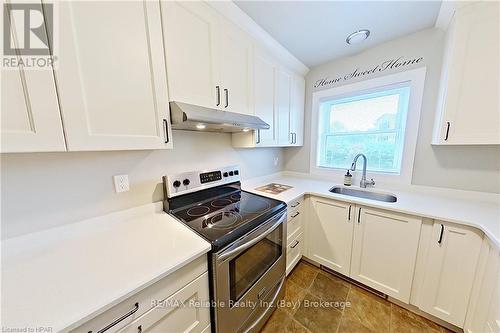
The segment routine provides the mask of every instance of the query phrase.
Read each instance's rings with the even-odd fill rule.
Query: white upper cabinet
[[[277,140],[277,132],[276,91],[276,83],[278,66],[274,59],[262,52],[256,52],[254,58],[254,114],[270,125],[270,129],[266,130],[261,130],[257,133],[256,144],[262,146],[271,146],[276,144]]]
[[[305,81],[303,77],[299,75],[294,75],[293,78],[291,98],[290,115],[290,125],[291,141],[291,145],[296,146],[303,146],[304,124],[304,115],[305,93]]]
[[[308,232],[307,251],[307,257],[327,267],[347,276],[349,276],[350,270],[354,216],[355,206],[351,204],[347,203],[313,197],[311,200],[311,209],[307,227]]]
[[[253,114],[254,112],[252,104],[253,100],[252,96],[253,82],[253,45],[251,40],[240,30],[222,18],[221,23],[220,36],[221,40],[220,59],[221,84],[223,88],[222,93],[222,104],[223,110],[228,111],[245,114]]]
[[[252,40],[237,27],[226,20],[212,8],[203,2],[184,2],[162,1],[164,29],[170,99],[176,101],[245,114],[253,114],[252,97],[253,81],[253,47]]]
[[[463,327],[477,265],[482,242],[482,235],[473,228],[435,221],[425,263],[423,283],[421,288],[419,306],[422,310],[457,326]]]
[[[353,247],[351,265],[351,273],[350,277],[358,281],[397,299],[409,304],[420,233],[421,219],[416,217],[369,208],[356,206],[356,215],[354,225]]]
[[[191,2],[161,1],[167,64],[170,100],[183,102],[212,108],[221,107],[222,103],[222,89],[220,81],[218,50],[218,17],[214,10],[202,2]]]
[[[281,68],[278,73],[277,84],[277,99],[278,121],[278,145],[290,145],[292,141],[290,129],[290,110],[291,104],[292,82],[293,78],[291,73]]]
[[[66,134],[68,149],[73,151],[86,150],[160,149],[172,147],[171,139],[164,53],[159,2],[150,1],[92,2],[59,2],[59,58],[55,71],[61,109]]]
[[[500,107],[499,103],[500,79],[500,2],[479,1],[475,3],[462,7],[455,12],[447,32],[447,40],[442,72],[440,92],[440,102],[435,127],[434,144],[500,144]]]
[[[2,69],[1,80],[1,119],[0,123],[1,139],[1,153],[16,152],[66,151],[60,115],[52,72],[50,69],[40,70],[26,69],[21,66],[16,69]],[[17,41],[15,37],[13,32],[13,41]],[[22,32],[16,31],[16,35]]]

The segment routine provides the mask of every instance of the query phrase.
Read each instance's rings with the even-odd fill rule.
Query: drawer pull
[[[300,216],[300,212],[296,212],[295,214],[291,215],[291,218],[294,218],[298,216],[299,214]]]
[[[292,245],[289,247],[293,249],[300,243],[298,242],[300,241],[296,240],[293,245]]]
[[[133,309],[120,317],[114,321],[98,331],[96,332],[99,333],[103,333],[107,331],[121,322],[127,318],[131,316],[137,312],[139,308],[139,304],[140,303],[136,302]],[[91,333],[92,331],[88,332]]]
[[[348,221],[352,220],[351,219],[351,205],[349,205],[348,214]]]
[[[142,333],[142,325],[139,325],[137,329],[137,331],[138,333]]]
[[[293,208],[294,208],[300,205],[300,202],[296,202],[296,203],[290,206]]]
[[[358,222],[357,220],[358,224],[362,221],[360,221],[361,212],[361,208],[360,206],[358,213],[358,220],[357,218]]]

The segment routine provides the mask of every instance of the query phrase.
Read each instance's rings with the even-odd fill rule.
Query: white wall
[[[241,167],[242,179],[259,176],[281,171],[283,167],[282,150],[278,148],[258,149],[233,149],[231,145],[231,136],[227,134],[174,131],[174,150],[94,152],[15,154],[1,154],[1,223],[3,239],[60,225],[74,222],[115,211],[162,200],[163,196],[161,177],[166,174],[237,164]],[[112,176],[117,174],[128,174],[131,188],[129,192],[115,194]],[[278,157],[278,166],[274,165],[274,157]]]
[[[354,56],[344,58],[327,63],[311,69],[306,78],[305,139],[303,148],[287,148],[285,154],[285,170],[309,173],[310,157],[311,98],[314,91],[372,78],[422,66],[427,66],[426,77],[414,165],[412,184],[478,191],[500,193],[500,147],[496,146],[482,147],[477,146],[463,147],[443,147],[431,146],[432,133],[437,100],[443,48],[444,34],[440,29],[428,29],[374,47]],[[357,68],[364,69],[369,69],[389,59],[401,57],[408,59],[421,57],[425,58],[416,65],[379,72],[318,88],[312,88],[316,81],[327,76],[331,78],[343,76]]]

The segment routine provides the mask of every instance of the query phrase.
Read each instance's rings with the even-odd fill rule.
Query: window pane
[[[330,99],[321,103],[320,107],[318,147],[318,166],[328,168],[340,168],[345,169],[349,168],[355,155],[359,153],[366,154],[368,161],[367,169],[371,171],[399,173],[401,168],[401,162],[404,140],[404,133],[409,97],[409,87],[400,85],[396,88],[392,86],[376,92],[359,94],[337,99]]]

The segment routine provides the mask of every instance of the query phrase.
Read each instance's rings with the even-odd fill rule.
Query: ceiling
[[[296,57],[310,68],[334,59],[354,54],[383,42],[427,28],[434,26],[441,6],[441,1],[241,1],[235,0],[236,5],[240,8]],[[348,45],[345,41],[348,34],[361,29],[369,29],[372,33],[367,40],[357,45]]]

